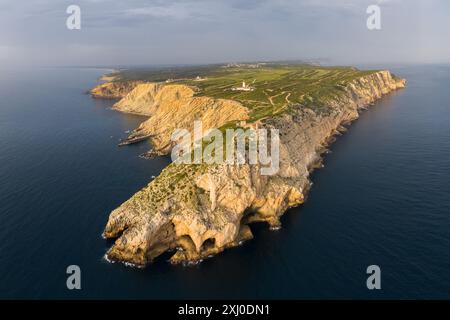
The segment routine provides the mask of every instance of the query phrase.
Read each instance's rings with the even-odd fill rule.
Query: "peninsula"
[[[261,175],[259,165],[249,164],[232,165],[226,164],[170,164],[152,181],[111,213],[103,233],[103,237],[117,239],[106,255],[109,260],[124,262],[143,267],[166,251],[174,252],[169,260],[173,263],[200,261],[252,238],[250,223],[265,222],[272,228],[280,227],[280,216],[288,209],[304,202],[310,186],[309,174],[321,164],[321,156],[336,135],[343,133],[346,125],[358,118],[360,110],[369,106],[384,95],[405,86],[405,80],[397,77],[385,70],[362,71],[351,67],[324,67],[301,64],[269,63],[255,63],[172,68],[156,70],[121,70],[89,92],[96,98],[119,99],[112,108],[122,112],[144,115],[149,117],[120,144],[125,145],[149,139],[153,147],[142,156],[149,157],[169,154],[175,145],[170,137],[176,128],[183,128],[192,133],[195,121],[201,120],[204,132],[212,127],[221,129],[253,126],[279,130],[279,169],[275,175]]]

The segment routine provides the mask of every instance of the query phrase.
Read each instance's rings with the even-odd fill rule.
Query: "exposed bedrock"
[[[149,138],[154,149],[149,153],[160,155],[169,153],[174,144],[171,140],[171,136],[175,129],[180,128],[187,129],[192,132],[195,120],[201,120],[203,127],[203,133],[210,128],[216,128],[233,121],[248,119],[248,110],[238,102],[224,99],[215,99],[208,97],[194,96],[194,90],[186,85],[168,84],[145,83],[138,85],[120,101],[113,106],[114,109],[124,112],[141,114],[149,116],[149,119],[144,122],[136,129],[131,133],[127,139],[121,142],[121,145],[131,144]]]
[[[304,202],[310,184],[309,174],[314,169],[331,138],[343,129],[342,125],[355,120],[361,108],[370,105],[382,96],[405,85],[405,80],[393,78],[388,71],[381,71],[355,80],[347,84],[343,94],[327,102],[328,111],[319,113],[302,106],[293,107],[289,113],[263,120],[259,126],[280,129],[280,170],[273,176],[261,176],[259,165],[205,165],[177,165],[173,163],[163,170],[161,174],[111,213],[103,234],[107,238],[117,238],[107,254],[109,259],[144,266],[162,253],[169,250],[175,251],[170,260],[174,263],[189,261],[198,261],[251,238],[252,234],[248,224],[252,222],[263,221],[274,227],[280,226],[280,216],[288,209]],[[148,90],[142,95],[138,94],[141,83],[115,107],[127,111],[136,107],[142,114],[147,107],[150,117],[130,137],[142,135],[152,137],[152,143],[165,152],[169,152],[172,146],[168,144],[172,128],[185,126],[189,129],[195,118],[193,114],[207,122],[209,127],[219,127],[228,121],[248,119],[246,110],[238,102],[193,96],[193,89],[176,86],[158,90],[156,84],[146,84]],[[163,89],[171,92],[162,94]]]
[[[124,97],[135,88],[139,84],[143,81],[114,81],[112,82],[106,82],[99,85],[90,90],[89,92],[94,98],[113,99],[120,99]]]

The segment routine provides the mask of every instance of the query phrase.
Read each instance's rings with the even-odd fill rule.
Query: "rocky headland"
[[[103,237],[117,239],[107,253],[108,260],[124,262],[143,267],[165,251],[173,251],[170,261],[174,263],[200,261],[253,237],[249,225],[253,222],[266,222],[273,228],[280,227],[280,217],[288,209],[304,202],[310,186],[309,176],[312,170],[320,165],[322,154],[334,137],[345,131],[344,126],[357,119],[362,108],[369,106],[384,95],[405,86],[405,80],[395,77],[388,71],[376,71],[339,82],[336,89],[319,101],[313,99],[313,93],[305,98],[304,103],[293,103],[289,100],[296,92],[287,93],[285,100],[289,107],[262,117],[255,117],[253,112],[242,99],[225,99],[212,96],[205,96],[193,85],[158,82],[132,81],[116,81],[104,83],[90,91],[95,98],[121,98],[113,107],[118,111],[149,116],[122,144],[129,144],[149,138],[154,149],[149,154],[166,155],[174,148],[170,136],[175,128],[185,128],[192,131],[194,120],[203,120],[203,130],[228,126],[257,123],[260,128],[277,128],[280,132],[280,170],[274,175],[261,175],[259,165],[197,164],[171,164],[157,177],[111,213],[103,233]]]

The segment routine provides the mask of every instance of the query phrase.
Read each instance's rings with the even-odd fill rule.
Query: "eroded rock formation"
[[[167,154],[173,146],[171,139],[171,135],[176,128],[184,128],[193,131],[194,120],[201,120],[204,133],[207,129],[220,127],[225,124],[231,121],[248,119],[248,110],[239,103],[231,100],[219,99],[215,99],[208,97],[194,96],[194,90],[186,85],[147,83],[138,85],[121,100],[113,106],[114,109],[124,112],[146,115],[150,117],[147,121],[143,122],[137,129],[133,131],[127,139],[120,144],[123,145],[132,143],[146,139],[150,139],[154,149],[149,153],[158,155]]]
[[[113,81],[111,82],[106,82],[99,85],[90,90],[89,92],[94,98],[113,99],[118,99],[122,98],[135,88],[139,84],[143,81]]]
[[[290,207],[297,206],[303,202],[310,186],[309,175],[319,161],[331,138],[342,130],[344,125],[358,118],[359,110],[393,90],[404,87],[406,81],[392,77],[388,71],[380,71],[348,82],[341,95],[327,102],[327,112],[318,112],[309,107],[294,106],[289,113],[260,121],[260,126],[266,128],[276,128],[280,130],[280,169],[276,175],[262,176],[258,165],[208,165],[204,164],[178,165],[173,163],[163,170],[161,174],[111,213],[103,234],[107,238],[118,238],[107,253],[109,259],[143,266],[165,251],[175,250],[170,262],[198,261],[251,238],[252,234],[248,224],[257,221],[264,221],[274,227],[279,226],[281,215]],[[168,138],[175,125],[189,127],[196,115],[208,123],[209,127],[218,127],[230,120],[243,120],[248,118],[248,112],[238,102],[217,100],[206,97],[194,97],[192,88],[151,84],[140,84],[114,107],[123,111],[145,113],[151,116],[129,137],[151,137],[155,146],[166,153],[171,149]]]

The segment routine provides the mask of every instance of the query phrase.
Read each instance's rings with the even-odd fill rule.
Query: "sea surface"
[[[355,298],[359,299],[392,298],[450,298],[450,66],[392,67],[395,73],[408,79],[408,87],[385,97],[368,110],[334,143],[325,159],[325,167],[313,174],[313,187],[305,204],[289,211],[283,217],[281,231],[271,231],[263,224],[252,226],[255,238],[240,247],[229,250],[196,266],[169,265],[165,255],[143,270],[106,262],[102,257],[113,242],[100,238],[110,212],[144,186],[170,162],[168,158],[145,160],[137,156],[151,147],[146,143],[118,148],[117,142],[141,122],[144,118],[119,113],[110,109],[113,101],[95,100],[85,93],[105,71],[101,69],[51,68],[0,71],[0,298],[65,299],[94,298],[156,299],[203,298]],[[368,265],[378,265],[381,269],[381,290],[368,290],[366,286]],[[81,267],[81,290],[68,290],[66,269],[70,264]]]

